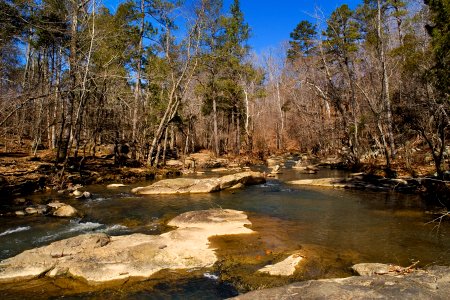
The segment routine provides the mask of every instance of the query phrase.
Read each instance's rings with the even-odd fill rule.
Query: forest
[[[0,293],[4,299],[210,299],[449,299],[450,287],[450,0],[329,0],[325,1],[217,0],[0,0]],[[259,47],[253,36],[261,26],[267,47]],[[273,28],[283,33],[284,42],[270,34]],[[262,7],[274,16],[260,13]]]
[[[206,149],[217,155],[255,155],[261,157],[274,153],[300,151],[320,156],[337,155],[352,166],[371,161],[382,165],[388,175],[395,175],[396,166],[401,164],[410,175],[416,175],[416,166],[422,164],[432,165],[435,177],[444,178],[448,172],[450,83],[450,0],[365,0],[354,10],[345,4],[337,8],[327,17],[317,9],[314,16],[315,22],[300,19],[290,34],[290,41],[258,54],[247,44],[252,32],[237,0],[227,7],[219,0],[123,0],[114,13],[96,0],[0,0],[0,146],[4,152],[20,149],[35,156],[38,150],[49,149],[56,163],[67,164],[87,156],[94,156],[102,145],[128,146],[130,150],[130,159],[141,165],[154,166],[164,165],[167,156],[180,156]]]

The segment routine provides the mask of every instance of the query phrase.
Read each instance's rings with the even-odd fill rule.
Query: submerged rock
[[[84,279],[91,284],[118,281],[122,282],[130,278],[148,278],[157,272],[164,269],[193,269],[211,267],[217,260],[214,250],[209,247],[209,237],[218,235],[241,234],[254,233],[244,225],[252,225],[242,211],[222,209],[188,212],[180,215],[171,220],[167,225],[179,227],[175,230],[159,235],[152,235],[136,234],[110,237],[103,233],[87,234],[55,242],[43,247],[26,251],[16,256],[0,262],[0,282],[12,282],[44,276],[52,277],[61,276]]]
[[[208,193],[215,192],[233,187],[239,184],[250,185],[264,183],[265,179],[263,173],[247,171],[245,172],[229,175],[218,178],[199,179],[189,178],[181,178],[161,180],[147,187],[139,187],[132,190],[134,193],[147,195],[170,194],[185,194]]]

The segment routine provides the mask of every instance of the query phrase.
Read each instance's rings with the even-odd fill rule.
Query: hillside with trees
[[[198,0],[191,2],[164,0],[123,0],[114,12],[94,0],[0,0],[0,143],[2,153],[25,152],[34,156],[45,149],[57,166],[67,166],[86,158],[95,157],[104,144],[130,148],[128,158],[139,165],[162,166],[169,155],[178,157],[206,149],[217,155],[256,155],[262,158],[272,153],[305,152],[322,157],[334,155],[349,165],[374,164],[382,167],[388,176],[394,176],[399,169],[413,176],[434,174],[442,180],[449,169],[450,39],[450,2],[446,0],[365,0],[354,11],[344,4],[327,17],[317,12],[315,23],[302,19],[292,31],[289,42],[265,53],[254,53],[247,43],[252,32],[237,0],[225,8],[221,0]]]

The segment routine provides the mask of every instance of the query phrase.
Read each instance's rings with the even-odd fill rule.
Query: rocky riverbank
[[[386,265],[374,264],[364,264],[365,266],[354,266],[354,269],[373,270],[381,270],[381,273],[372,272],[366,273],[362,276],[357,276],[335,279],[314,280],[299,282],[276,288],[253,291],[233,298],[241,300],[252,299],[258,299],[262,300],[277,299],[448,299],[450,292],[450,267],[444,267],[436,266],[421,270],[405,270],[405,268],[401,268],[395,271],[396,267]]]
[[[113,183],[132,183],[140,181],[175,177],[184,174],[190,174],[206,170],[217,171],[231,171],[238,172],[249,166],[257,163],[256,159],[247,156],[224,158],[216,158],[209,152],[194,153],[180,160],[167,160],[165,165],[157,168],[144,166],[136,162],[125,166],[115,165],[112,155],[104,155],[100,157],[87,157],[72,163],[67,167],[63,169],[62,165],[55,164],[52,154],[44,153],[36,157],[29,156],[24,153],[1,153],[0,168],[0,194],[8,198],[27,195],[37,191],[56,190],[61,190],[73,185],[83,185]]]

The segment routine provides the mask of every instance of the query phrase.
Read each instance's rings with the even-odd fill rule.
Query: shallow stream
[[[228,257],[233,254],[241,260],[230,269],[234,272],[252,273],[256,261],[266,254],[306,249],[316,257],[317,264],[316,269],[302,275],[301,280],[327,277],[351,275],[348,268],[354,263],[367,262],[392,263],[407,266],[417,261],[423,267],[431,264],[450,265],[450,224],[444,223],[437,227],[437,223],[427,224],[434,217],[425,213],[426,207],[419,196],[394,193],[374,192],[292,186],[285,183],[295,179],[339,176],[343,175],[341,171],[323,170],[314,175],[303,175],[292,169],[283,169],[284,173],[262,185],[252,186],[241,190],[202,195],[174,196],[136,196],[131,193],[131,187],[108,189],[103,186],[90,186],[86,188],[94,197],[89,200],[76,200],[56,194],[35,195],[26,199],[43,203],[55,199],[72,205],[84,213],[85,217],[70,220],[39,216],[31,217],[1,217],[0,228],[0,259],[13,256],[25,250],[48,244],[54,241],[89,232],[104,232],[111,235],[121,235],[134,233],[157,234],[170,230],[164,225],[167,220],[183,212],[220,207],[246,211],[253,224],[252,228],[260,233],[255,248],[242,246],[253,241],[244,237],[237,240],[218,239],[212,243],[219,247],[218,256],[224,266]],[[160,299],[174,298],[185,299],[221,299],[235,295],[239,290],[253,288],[241,282],[237,285],[232,275],[222,277],[220,273],[225,267],[218,267],[211,271],[199,269],[186,277],[175,275],[162,276],[168,280],[143,282],[119,288],[115,287],[101,291],[87,292],[71,295],[65,295],[65,299],[95,298]],[[44,283],[34,283],[35,296],[58,298],[64,296],[64,286],[49,292]],[[5,291],[7,298],[21,298],[22,289]],[[255,259],[246,264],[243,257]]]

